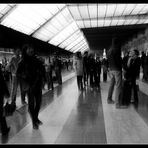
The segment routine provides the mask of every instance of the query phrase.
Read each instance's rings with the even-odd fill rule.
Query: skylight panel
[[[8,20],[10,24],[12,27],[11,23],[16,24],[15,30],[17,27],[17,32],[18,31],[25,33],[27,32],[27,35],[29,35],[34,31],[41,25],[46,21],[42,16],[35,12],[35,5],[36,7],[39,5],[27,4],[20,4],[19,6],[18,4],[18,8],[17,6],[14,12],[13,10],[2,22],[2,25],[8,24],[7,23]],[[23,26],[23,31],[22,29]]]
[[[98,20],[98,27],[103,27],[104,21],[105,20]]]
[[[87,46],[86,48],[84,48],[79,51],[84,52],[89,49],[88,48]]]
[[[73,20],[72,16],[69,11],[68,8],[65,8],[61,13],[65,18],[68,23],[72,22]]]
[[[106,9],[106,4],[98,4],[98,17],[103,17],[104,18],[105,17]]]
[[[140,12],[138,13],[140,14],[144,14],[148,12],[148,4],[144,4],[144,6]]]
[[[132,20],[130,19],[125,19],[124,25],[129,25],[130,24]]]
[[[51,12],[53,16],[55,14],[59,11],[58,5],[56,4],[45,4],[45,6],[48,10],[50,14]],[[61,8],[62,10],[63,5]],[[44,4],[43,3],[43,5],[44,5]]]
[[[147,18],[144,22],[144,24],[148,23],[148,19]]]
[[[97,4],[94,5],[90,4],[88,6],[90,18],[97,18]]]
[[[125,19],[119,19],[118,23],[116,24],[119,25],[123,25],[125,21]]]
[[[46,33],[49,37],[48,40],[50,40],[53,36],[59,32],[59,30],[56,30],[58,29],[53,26],[52,25],[50,22],[48,23],[43,27],[33,34],[34,38],[35,37],[37,33],[39,36],[40,32],[42,34]],[[38,34],[38,32],[39,32],[39,33]]]
[[[65,48],[69,50],[70,49],[80,41],[83,40],[83,36],[81,36],[78,38],[68,46]]]
[[[84,38],[78,42],[72,49],[69,50],[72,51],[73,51],[80,48],[81,47],[85,45],[87,45],[87,44]]]
[[[15,12],[13,13],[17,12],[15,13],[20,13],[20,16],[22,16],[22,19],[27,18],[26,19],[26,20],[31,21],[37,24],[43,24],[41,23],[45,22],[45,20],[42,16],[38,15],[37,14],[35,11],[35,7],[38,5],[30,4],[20,4],[16,9],[16,10],[11,13]],[[22,21],[24,20],[22,20],[20,20]]]
[[[80,47],[72,51],[72,52],[76,52],[81,50],[88,47],[86,46],[88,45],[84,45]]]
[[[117,6],[114,16],[121,16],[126,6],[126,4],[117,4]]]
[[[91,26],[93,27],[97,27],[97,20],[91,20]]]
[[[90,28],[91,26],[90,20],[84,20],[83,23],[84,21],[85,28]]]
[[[60,4],[56,4],[59,9],[63,9],[61,8],[65,7],[65,4],[59,3]]]
[[[32,36],[36,38],[37,38],[43,41],[47,42],[49,39],[50,38],[54,35],[49,33],[47,34],[46,34],[42,32],[43,33],[38,32],[34,35]]]
[[[62,46],[63,47],[64,45],[64,48],[69,45],[71,45],[69,44],[75,41],[75,40],[81,36],[81,33],[79,29],[78,31],[77,31],[68,38],[63,42],[62,42],[60,46]]]
[[[137,4],[135,9],[132,11],[131,15],[135,15],[139,13],[144,7],[146,5],[142,4]]]
[[[83,20],[84,19],[89,19],[88,9],[87,5],[85,6],[86,5],[81,5],[79,6],[78,6],[80,13],[80,14]]]
[[[104,26],[110,26],[111,20],[107,19],[104,21]]]
[[[74,21],[72,24],[67,27],[63,30],[57,35],[52,39],[51,39],[50,43],[57,41],[55,42],[60,43],[65,40],[69,35],[70,37],[70,34],[74,34],[72,33],[76,31],[76,29],[78,29]]]
[[[106,17],[110,17],[113,16],[116,9],[116,4],[108,4],[107,7]]]
[[[64,16],[61,14],[61,13],[57,15],[56,18],[58,21],[63,27],[68,25],[69,23]]]
[[[0,14],[4,14],[11,8],[10,5],[6,4],[0,4]]]
[[[146,21],[144,20],[146,19],[142,18],[136,23],[138,24],[142,24]]]
[[[68,6],[71,13],[75,20],[81,19],[81,17],[77,6]]]
[[[79,28],[84,28],[84,24],[83,21],[76,21],[77,25],[78,23]]]
[[[136,23],[140,20],[135,18],[131,20],[130,24],[138,24]]]
[[[53,12],[50,12],[49,9],[51,8],[51,4],[50,6],[49,4],[47,8],[46,4],[38,4],[34,5],[34,7],[32,9],[36,14],[37,15],[41,16],[44,20],[47,20],[53,16]]]
[[[85,44],[86,44],[85,40],[83,40],[80,42],[71,49],[69,50],[71,51],[75,50],[79,48]]]
[[[116,26],[118,22],[118,19],[112,19],[112,21],[110,25],[112,26]]]
[[[130,15],[130,14],[133,10],[135,8],[136,4],[127,4],[125,9],[123,13],[123,15]]]
[[[72,35],[70,36],[72,37],[70,37],[61,44],[69,45],[72,41],[73,42],[74,41],[81,36],[81,33],[79,29],[77,32]]]
[[[22,15],[21,17],[20,13],[15,13],[15,15],[11,16],[12,15],[7,16],[1,23],[3,25],[7,27],[10,27],[14,29],[15,26],[15,30],[22,32],[28,35],[32,33],[37,26],[35,25],[37,24],[30,21],[29,22],[27,18],[24,18],[24,20],[22,20]],[[9,24],[9,26],[6,25]]]
[[[59,22],[59,19],[58,21],[56,17],[54,18],[49,22],[53,25],[51,26],[53,26],[59,31],[63,29],[63,25]]]

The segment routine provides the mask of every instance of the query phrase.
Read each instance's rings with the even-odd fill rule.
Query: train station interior
[[[87,51],[89,55],[93,54],[96,60],[97,55],[101,61],[105,58],[112,44],[112,39],[115,35],[120,44],[121,56],[123,58],[125,52],[135,49],[139,50],[139,58],[141,58],[143,52],[148,57],[148,3],[31,3],[0,3],[0,61],[1,65],[9,63],[14,55],[16,47],[22,48],[25,44],[29,43],[33,45],[35,52],[45,64],[49,62],[49,56],[53,60],[55,55],[59,56],[62,63],[62,68],[61,72],[62,84],[59,84],[54,71],[52,75],[55,79],[53,79],[53,89],[49,89],[46,83],[42,89],[42,101],[39,113],[39,118],[43,123],[37,130],[33,129],[31,119],[28,110],[28,97],[26,96],[26,103],[22,104],[21,99],[21,91],[19,85],[17,89],[16,100],[16,108],[13,114],[6,117],[7,124],[10,128],[8,135],[3,136],[0,130],[0,144],[12,145],[19,144],[68,144],[95,144],[93,145],[101,144],[105,145],[110,144],[148,144],[148,65],[145,66],[147,71],[145,80],[143,77],[144,74],[142,65],[140,67],[139,76],[136,80],[138,99],[138,104],[136,107],[132,101],[127,108],[116,109],[115,104],[108,104],[107,99],[111,78],[108,70],[106,81],[104,81],[103,70],[101,66],[99,88],[90,86],[89,82],[84,86],[83,90],[78,89],[77,82],[77,76],[73,66],[74,56],[77,52],[81,52],[82,56]],[[8,100],[11,101],[11,96],[8,98],[4,98],[4,105]],[[113,101],[115,97],[115,92],[113,92]],[[8,88],[11,93],[11,84]],[[131,101],[134,97],[132,92]]]

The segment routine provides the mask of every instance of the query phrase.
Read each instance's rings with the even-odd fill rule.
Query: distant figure
[[[81,52],[77,52],[75,57],[74,64],[74,69],[76,73],[77,77],[77,82],[78,88],[79,90],[83,90],[83,84],[82,80],[83,76],[83,61],[82,57]]]
[[[88,58],[88,51],[85,51],[84,53],[83,60],[84,74],[84,86],[86,86],[86,83],[88,85],[89,69],[89,65],[88,61],[89,63]]]
[[[91,90],[93,90],[94,84],[94,80],[95,66],[95,62],[94,55],[92,52],[89,56],[89,63],[88,61],[89,65],[89,72],[90,84]]]
[[[59,82],[57,83],[61,85],[62,83],[62,73],[61,75],[62,66],[61,61],[57,55],[55,55],[53,63],[56,76],[57,81]]]
[[[98,89],[100,86],[100,82],[101,68],[101,64],[100,57],[97,57],[95,63],[95,68],[94,75],[95,81],[95,85]]]
[[[48,62],[45,66],[46,72],[46,78],[48,90],[51,89],[53,90],[54,89],[53,84],[52,71],[53,73],[53,63],[52,65],[51,60],[49,56],[49,61]]]
[[[120,108],[119,100],[119,96],[121,92],[122,82],[122,65],[121,50],[119,46],[119,42],[117,38],[113,38],[112,42],[112,46],[108,52],[107,55],[108,60],[109,64],[109,71],[111,79],[110,83],[110,87],[109,88],[107,101],[109,104],[113,104],[115,102],[112,99],[113,89],[114,91],[114,86],[116,86],[115,93],[115,100],[116,108]]]
[[[26,45],[23,46],[22,53],[22,59],[18,66],[17,75],[18,78],[23,80],[24,81],[23,85],[25,88],[27,92],[28,98],[28,107],[30,115],[32,120],[32,124],[34,129],[38,129],[39,127],[42,123],[39,119],[38,116],[40,110],[42,98],[42,92],[43,78],[45,81],[45,68],[43,64],[44,64],[35,54],[34,47],[31,45],[26,44]]]
[[[103,76],[103,81],[106,82],[107,81],[107,77],[108,67],[108,62],[107,58],[103,58],[102,62]]]

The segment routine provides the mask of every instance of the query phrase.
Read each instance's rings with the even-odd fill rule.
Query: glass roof
[[[148,4],[144,3],[138,4],[139,3],[129,4],[121,4],[116,3],[110,4],[85,3],[77,4],[76,3],[72,4],[63,4],[58,3],[44,4],[6,4],[2,3],[4,4],[0,4],[0,24],[26,34],[33,37],[49,43],[53,45],[69,51],[74,52],[80,51],[83,52],[89,48],[87,41],[80,28],[106,27],[112,26],[127,25],[144,24],[148,23]]]

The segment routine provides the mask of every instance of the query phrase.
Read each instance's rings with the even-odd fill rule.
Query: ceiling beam
[[[14,10],[14,8],[15,10],[18,5],[13,5],[15,6],[10,6],[10,8],[0,19],[0,24],[13,10]]]
[[[111,17],[113,16],[107,17],[105,17],[105,20],[110,20],[115,19],[119,20],[120,19],[148,19],[148,13],[144,14],[140,14],[134,15],[129,15],[117,16]],[[94,18],[88,19],[90,18],[82,19],[74,19],[77,21],[82,21],[95,20],[104,20],[104,17],[97,17],[99,18]]]
[[[60,13],[62,12],[60,11],[62,11],[68,6],[64,6],[64,7],[50,18],[46,21],[33,32],[30,36],[32,36],[39,30],[49,22],[54,18]]]

